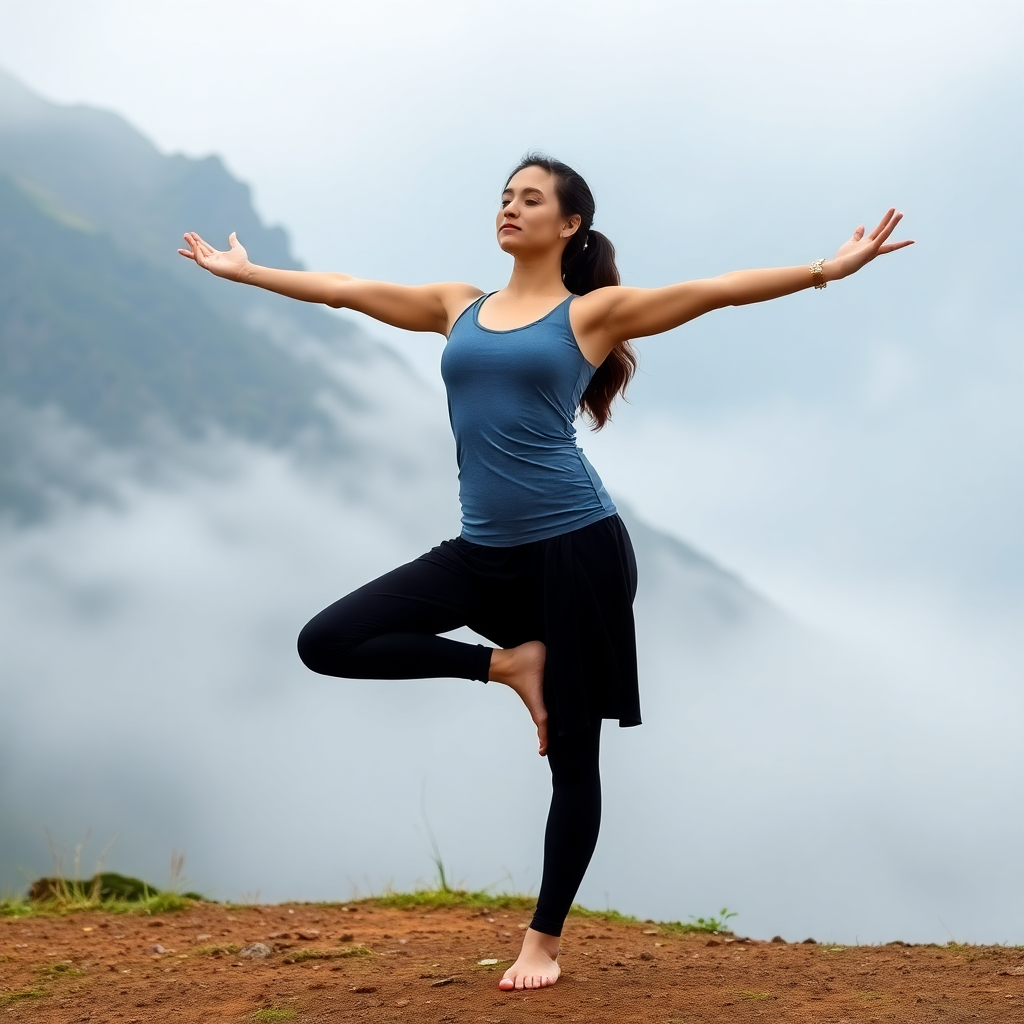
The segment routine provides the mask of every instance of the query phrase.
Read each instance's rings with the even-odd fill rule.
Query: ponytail
[[[606,236],[592,229],[595,205],[589,186],[577,172],[562,162],[537,154],[527,154],[509,176],[508,180],[525,167],[537,166],[551,173],[556,178],[556,191],[562,213],[566,216],[580,215],[581,223],[563,251],[561,267],[564,286],[574,295],[583,295],[598,288],[620,285],[620,277],[616,266],[614,246]],[[611,417],[611,404],[617,396],[624,393],[637,368],[637,358],[629,342],[625,341],[616,346],[597,369],[580,401],[580,409],[592,423],[593,429],[600,430]]]

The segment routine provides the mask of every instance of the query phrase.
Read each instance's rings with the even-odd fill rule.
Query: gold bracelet
[[[824,279],[823,271],[824,257],[810,264],[809,269],[812,275],[815,279],[814,286],[817,289],[823,289],[827,287],[827,283]]]

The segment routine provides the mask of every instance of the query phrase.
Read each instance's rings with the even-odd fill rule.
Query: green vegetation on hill
[[[59,496],[102,498],[109,492],[89,441],[117,450],[153,454],[151,426],[170,429],[170,434],[196,438],[213,431],[264,445],[283,446],[311,436],[330,437],[333,451],[341,451],[337,429],[317,400],[328,389],[341,404],[353,399],[342,387],[271,341],[264,327],[283,337],[312,336],[328,342],[343,357],[363,359],[366,351],[353,328],[319,308],[213,279],[176,254],[183,230],[197,230],[223,245],[230,230],[238,230],[256,259],[276,266],[296,267],[283,229],[264,226],[252,206],[249,188],[229,174],[219,159],[164,155],[122,118],[106,111],[48,103],[0,70],[0,518],[30,521],[39,518]]]
[[[159,416],[187,433],[215,426],[259,440],[281,440],[316,419],[311,399],[316,382],[311,374],[264,340],[215,312],[191,290],[150,265],[123,253],[109,237],[64,224],[9,178],[0,178],[0,392],[32,407],[52,403],[106,441],[130,445],[148,419]]]

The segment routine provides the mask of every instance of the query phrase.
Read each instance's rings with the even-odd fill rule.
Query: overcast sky
[[[651,519],[701,545],[813,622],[879,632],[918,615],[925,621],[980,613],[987,623],[1015,621],[1024,599],[1021,387],[1024,383],[1019,273],[1022,57],[1024,7],[1017,3],[744,3],[258,3],[248,2],[56,3],[4,3],[0,63],[51,100],[92,103],[122,113],[166,151],[218,155],[252,188],[260,213],[290,230],[296,253],[310,265],[402,281],[455,278],[500,288],[509,267],[493,242],[492,219],[503,175],[525,149],[540,146],[573,163],[590,179],[598,200],[597,225],[616,242],[626,282],[651,285],[753,265],[800,263],[831,254],[860,221],[871,225],[891,203],[907,212],[901,232],[919,242],[846,282],[760,307],[722,312],[642,345],[642,372],[615,428],[585,442],[610,484]],[[394,340],[435,381],[440,340],[416,336]]]

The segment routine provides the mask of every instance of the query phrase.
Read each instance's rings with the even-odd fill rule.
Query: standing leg
[[[597,843],[601,812],[601,793],[599,767],[600,726],[600,722],[588,729],[563,736],[554,735],[549,739],[548,758],[552,773],[552,798],[545,835],[543,876],[536,911],[525,937],[520,957],[505,973],[499,987],[506,990],[538,988],[553,984],[559,976],[557,957],[562,926],[576,895]]]

